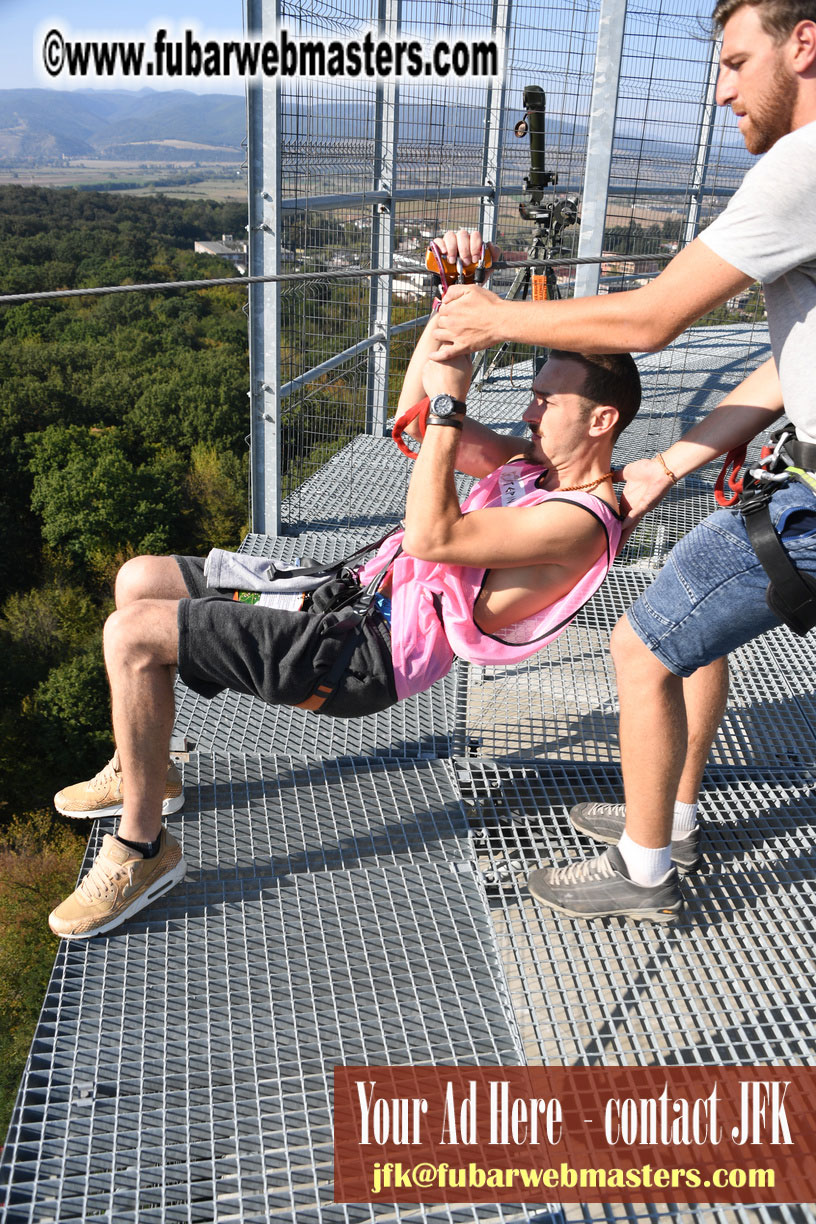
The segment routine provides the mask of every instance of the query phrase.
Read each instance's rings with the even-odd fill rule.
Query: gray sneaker
[[[536,870],[528,878],[528,889],[535,899],[544,905],[573,917],[588,918],[611,916],[626,916],[666,923],[675,921],[684,910],[684,902],[679,889],[677,872],[673,867],[664,882],[651,887],[640,886],[631,880],[622,856],[616,847],[611,848],[596,858],[577,861],[555,868]]]
[[[579,803],[570,809],[569,816],[575,828],[595,840],[616,846],[623,833],[625,825],[625,805],[599,802]],[[682,839],[672,840],[672,862],[681,874],[695,870],[703,860],[700,851],[700,830],[698,826]]]

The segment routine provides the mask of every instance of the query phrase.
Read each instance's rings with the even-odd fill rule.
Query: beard
[[[766,152],[782,137],[792,130],[793,113],[797,94],[795,77],[782,62],[777,62],[764,92],[752,106],[741,131],[748,153],[761,154]]]

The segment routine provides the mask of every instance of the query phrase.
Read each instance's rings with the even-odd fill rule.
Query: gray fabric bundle
[[[307,559],[296,558],[294,565],[284,567],[269,558],[251,556],[221,549],[212,549],[205,560],[204,574],[207,586],[214,589],[265,592],[302,592],[316,589],[324,583],[329,575],[324,570],[311,574],[299,573],[297,567],[311,568],[315,563]]]

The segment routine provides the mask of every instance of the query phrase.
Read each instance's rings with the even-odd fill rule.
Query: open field
[[[0,185],[40,186],[52,188],[74,187],[89,190],[111,190],[128,194],[151,195],[158,193],[184,198],[205,198],[220,201],[246,199],[246,171],[234,162],[136,162],[125,160],[98,160],[85,158],[59,164],[39,166],[0,166]]]

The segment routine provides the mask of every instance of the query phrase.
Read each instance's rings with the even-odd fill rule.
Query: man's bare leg
[[[124,804],[117,834],[130,842],[152,842],[159,836],[170,739],[174,718],[173,675],[178,653],[177,600],[141,600],[123,607],[109,618],[104,632],[104,651],[111,689],[113,727],[122,771]]]
[[[618,623],[612,637],[612,652],[617,673],[620,702],[620,740],[625,792],[625,830],[617,846],[593,858],[574,860],[561,866],[535,870],[528,878],[528,890],[541,904],[575,917],[598,917],[615,914],[666,922],[675,920],[685,906],[672,862],[671,835],[674,804],[686,757],[687,723],[682,679],[669,672],[639,639],[625,618]],[[619,809],[611,826],[599,840],[609,841],[618,836]]]
[[[676,798],[680,803],[696,804],[704,771],[710,755],[712,745],[726,708],[729,684],[728,660],[725,656],[699,669],[683,681],[683,695],[686,711],[687,733],[687,745],[685,762],[678,785]]]
[[[111,688],[114,730],[118,748],[121,787],[115,793],[122,812],[116,837],[105,836],[94,864],[73,893],[49,915],[49,926],[60,938],[85,938],[114,929],[171,889],[184,877],[186,867],[179,842],[160,824],[168,773],[167,759],[174,714],[172,676],[177,654],[177,601],[138,599],[113,613],[106,623],[103,642]],[[108,767],[85,787],[92,792],[98,780],[107,785],[117,777]]]
[[[685,764],[688,729],[682,679],[669,672],[642,642],[624,616],[618,623],[612,635],[612,654],[616,669],[620,706],[620,746],[626,806],[626,829],[632,840],[642,847],[658,848],[670,845],[674,803]]]
[[[728,658],[719,659],[682,680],[667,670],[636,635],[627,618],[622,618],[613,632],[612,647],[619,689],[621,758],[626,804],[626,829],[633,842],[646,847],[667,846],[671,840],[674,800],[690,804],[696,803],[704,769],[725,708],[728,691]]]
[[[141,556],[130,559],[122,566],[117,575],[115,587],[115,602],[117,611],[139,600],[151,599],[160,600],[177,600],[188,597],[188,592],[177,562],[170,556]]]

